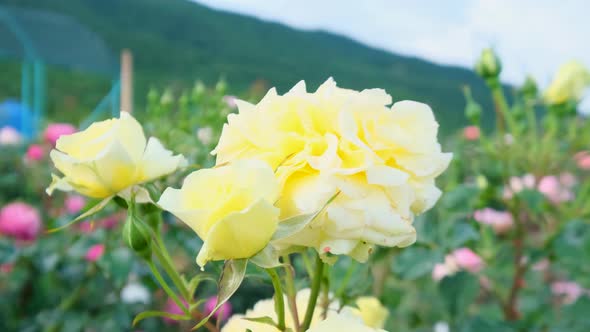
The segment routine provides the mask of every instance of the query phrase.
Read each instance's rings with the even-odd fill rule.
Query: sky
[[[422,0],[202,0],[192,0],[211,7],[257,17],[268,21],[279,22],[298,29],[309,30],[323,30],[346,36],[368,45],[400,54],[418,57],[437,63],[472,67],[482,48],[492,46],[501,57],[504,67],[501,80],[515,84],[521,83],[528,73],[533,75],[541,86],[547,86],[560,64],[571,59],[577,59],[590,68],[590,1],[585,0]]]

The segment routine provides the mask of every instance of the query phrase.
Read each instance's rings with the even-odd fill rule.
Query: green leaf
[[[169,318],[175,320],[190,320],[193,318],[192,317],[184,315],[173,314],[168,312],[156,311],[146,311],[137,315],[134,319],[132,325],[134,326],[140,321],[147,318],[158,317],[164,317]]]
[[[272,237],[271,241],[274,241],[286,238],[301,231],[317,217],[338,195],[341,192],[337,192],[327,201],[321,209],[313,213],[299,215],[292,217],[279,221],[277,229]]]
[[[476,240],[479,238],[479,234],[471,224],[460,222],[455,225],[452,229],[452,231],[449,243],[449,248],[456,248],[460,247],[467,242],[472,240]]]
[[[446,305],[448,311],[451,316],[455,318],[465,314],[470,306],[476,298],[479,292],[479,282],[475,275],[462,271],[445,278],[439,283],[439,291]]]
[[[270,325],[274,327],[277,327],[277,325],[271,317],[267,316],[262,316],[264,317],[252,317],[254,318],[244,317],[243,319],[254,322]]]
[[[224,303],[228,301],[237,290],[243,281],[248,263],[248,259],[239,259],[237,260],[228,260],[226,261],[219,281],[217,303],[215,307],[210,314],[193,327],[192,330],[196,330],[205,324]]]
[[[97,204],[95,205],[79,216],[72,221],[62,226],[48,230],[47,233],[51,233],[56,232],[65,228],[80,220],[84,219],[98,212],[104,208],[112,199],[113,198],[112,196],[104,199]]]
[[[279,260],[280,256],[278,251],[269,243],[265,248],[249,259],[253,263],[258,266],[262,268],[272,268],[277,267],[282,265]]]
[[[517,194],[518,198],[522,200],[528,207],[532,212],[537,213],[542,212],[543,208],[543,204],[546,200],[543,194],[536,190],[525,189]]]
[[[400,255],[395,258],[393,265],[393,270],[400,275],[401,278],[411,280],[430,274],[436,263],[442,262],[444,258],[443,254],[440,252],[418,247],[404,249]]]
[[[481,332],[512,332],[517,330],[508,325],[504,322],[494,320],[490,320],[485,318],[480,317],[476,317],[466,321],[461,327],[460,332],[470,332],[474,331]]]

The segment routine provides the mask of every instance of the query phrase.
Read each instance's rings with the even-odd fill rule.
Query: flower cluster
[[[217,157],[217,165],[249,158],[263,160],[276,170],[282,193],[277,205],[281,210],[281,219],[318,211],[333,196],[338,195],[319,217],[302,231],[282,241],[277,245],[314,247],[320,253],[349,255],[360,261],[366,260],[374,245],[403,247],[412,244],[417,237],[412,224],[415,215],[429,209],[439,198],[440,192],[435,185],[435,179],[449,164],[451,154],[442,152],[437,140],[437,123],[428,105],[410,101],[397,102],[391,107],[392,98],[381,89],[357,91],[338,88],[333,80],[329,79],[314,93],[308,93],[302,81],[285,95],[279,96],[273,88],[257,106],[238,100],[239,114],[231,114],[224,128],[218,145],[213,152]]]

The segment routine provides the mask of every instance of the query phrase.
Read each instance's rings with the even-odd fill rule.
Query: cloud
[[[430,1],[382,0],[352,1],[328,0],[321,1],[313,0],[290,1],[286,0],[195,0],[209,6],[254,16],[267,20],[280,22],[299,29],[320,29],[348,36],[368,45],[407,55],[415,56],[439,63],[472,67],[482,47],[493,46],[501,56],[504,65],[503,80],[519,84],[529,72],[543,85],[547,85],[552,74],[561,63],[573,58],[578,59],[590,67],[590,43],[586,42],[590,27],[588,16],[590,5],[586,0],[554,1],[550,0],[464,0]]]

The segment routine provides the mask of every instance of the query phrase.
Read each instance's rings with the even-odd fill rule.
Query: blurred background
[[[122,107],[141,119],[146,131],[201,166],[211,166],[215,160],[207,153],[214,147],[227,114],[236,111],[235,98],[256,102],[273,86],[282,94],[303,79],[311,91],[331,76],[345,89],[383,88],[397,100],[411,99],[429,104],[437,117],[443,150],[455,153],[454,163],[440,185],[445,193],[437,209],[416,222],[422,237],[416,246],[401,253],[396,250],[380,250],[369,268],[342,258],[334,269],[334,278],[351,284],[349,272],[369,287],[350,292],[376,294],[390,311],[389,331],[589,331],[588,311],[590,242],[587,174],[590,164],[588,124],[584,114],[590,113],[590,85],[589,3],[583,0],[558,2],[546,0],[359,1],[159,0],[0,0],[0,208],[0,331],[128,331],[135,313],[167,302],[147,272],[122,244],[117,231],[121,217],[115,206],[62,232],[47,235],[44,230],[63,225],[93,203],[79,196],[62,194],[50,199],[43,193],[51,178],[47,154],[59,136],[87,127],[91,122],[117,116]],[[177,264],[190,273],[197,273],[193,258],[200,245],[195,236],[169,217],[168,240],[176,250]],[[241,312],[273,291],[255,273],[232,301],[234,312]],[[451,280],[442,277],[457,273],[434,274],[435,267],[466,247],[481,260],[482,268],[466,268]],[[184,330],[180,326],[153,319],[140,323],[141,330]],[[489,227],[509,221],[523,226],[513,233]],[[567,83],[556,97],[546,91],[560,78]],[[215,293],[214,285],[198,287],[198,295],[205,298]],[[491,47],[494,51],[492,65],[481,56],[482,49]],[[515,125],[501,126],[503,107]],[[576,61],[559,77],[562,63]],[[484,62],[488,70],[473,70]],[[439,288],[441,280],[447,280],[443,291]],[[344,285],[339,296],[349,294]],[[522,234],[534,234],[523,241]]]

